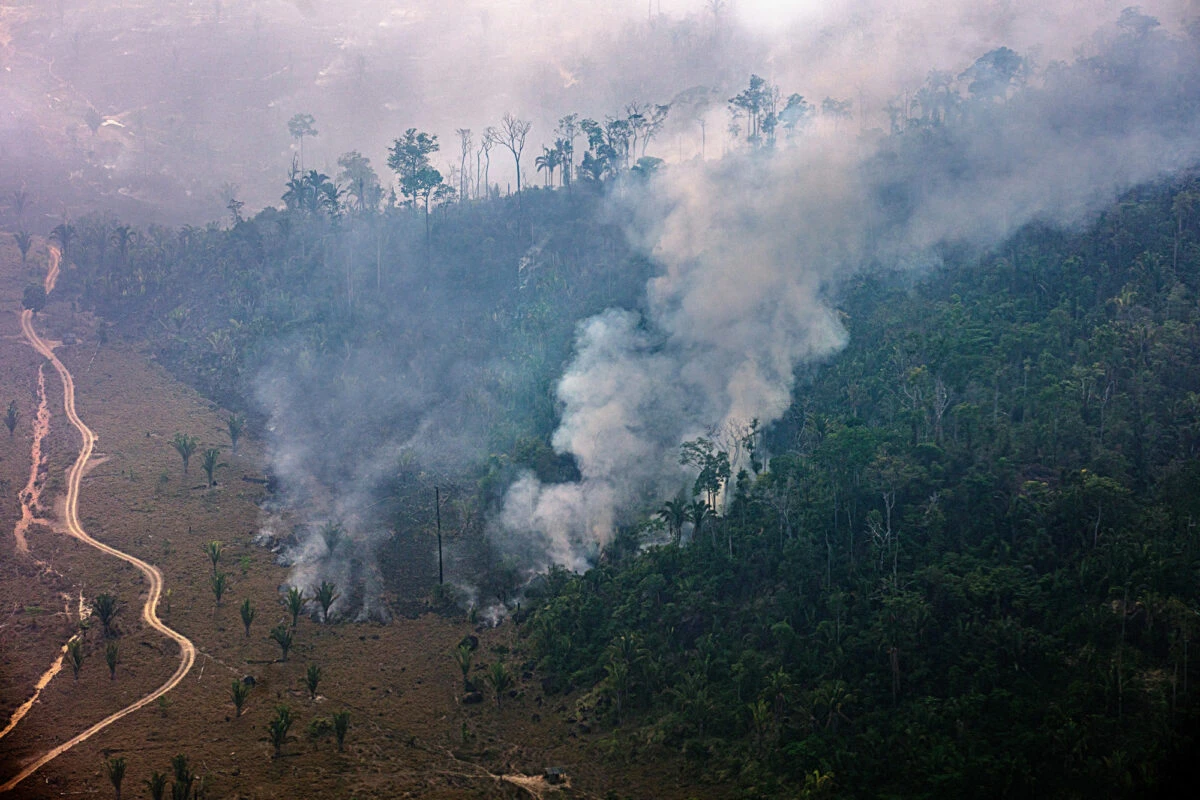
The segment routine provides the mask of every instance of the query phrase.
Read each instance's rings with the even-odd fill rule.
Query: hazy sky
[[[710,86],[716,98],[729,97],[755,72],[818,103],[827,95],[854,100],[860,128],[884,125],[881,109],[894,95],[917,88],[931,68],[959,73],[982,53],[1004,44],[1041,62],[1072,58],[1101,24],[1113,21],[1130,0],[996,0],[992,2],[948,2],[944,0],[724,1],[716,18],[711,0],[405,0],[6,0],[0,23],[0,183],[32,182],[79,214],[100,195],[125,217],[197,222],[222,215],[221,185],[236,184],[251,209],[277,201],[296,147],[285,124],[298,111],[315,114],[320,135],[305,144],[310,166],[335,172],[338,154],[358,149],[382,167],[388,144],[410,126],[439,134],[443,172],[459,162],[456,128],[480,132],[509,111],[534,121],[526,156],[530,162],[553,137],[553,121],[571,111],[598,118],[621,112],[627,102],[664,103],[693,86]],[[698,128],[678,114],[651,153],[668,159],[691,156],[699,149]],[[1140,5],[1170,27],[1195,12],[1194,0],[1148,0]],[[94,137],[83,123],[89,106],[113,122]],[[715,154],[722,152],[723,122],[709,127]],[[511,167],[499,161],[492,178],[511,182]]]

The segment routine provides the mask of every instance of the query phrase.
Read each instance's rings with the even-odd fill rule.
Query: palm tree
[[[19,421],[20,413],[15,400],[9,402],[5,417],[5,424],[10,433],[11,438]]]
[[[229,436],[231,440],[232,453],[236,456],[237,445],[246,422],[244,415],[233,413],[226,420]]]
[[[468,644],[462,643],[454,650],[452,654],[455,661],[458,665],[462,674],[463,679],[464,691],[470,691],[470,686],[468,678],[473,656],[472,650]]]
[[[67,642],[67,653],[68,661],[72,668],[75,680],[78,681],[78,676],[84,660],[84,654],[81,640],[74,638]]]
[[[268,637],[273,640],[281,647],[282,655],[281,661],[286,662],[288,653],[293,641],[293,633],[285,626],[281,624],[272,629]]]
[[[666,523],[674,543],[679,545],[683,524],[689,520],[689,509],[687,504],[681,496],[674,500],[666,501],[655,514]]]
[[[130,225],[120,225],[115,229],[111,235],[111,241],[117,248],[120,258],[121,264],[124,265],[128,258],[128,253],[130,245],[136,240],[137,233]]]
[[[513,680],[512,675],[503,663],[498,661],[492,664],[486,675],[486,679],[489,685],[494,691],[497,707],[501,707],[502,695],[513,685]]]
[[[298,616],[302,613],[305,603],[309,601],[298,587],[289,587],[285,600],[285,604],[292,617],[292,627],[296,627]]]
[[[322,608],[324,622],[328,623],[330,609],[333,604],[340,596],[336,591],[336,585],[323,580],[320,585],[314,592],[314,598]]]
[[[105,763],[106,771],[110,781],[113,785],[115,793],[116,800],[120,800],[121,796],[121,785],[126,772],[126,760],[122,757],[114,757],[109,759]]]
[[[305,676],[305,685],[310,694],[310,699],[315,700],[318,686],[322,676],[322,670],[317,664],[310,664],[307,669]]]
[[[171,441],[171,445],[178,451],[183,463],[183,471],[185,475],[188,473],[188,467],[190,458],[198,446],[199,442],[195,437],[179,432],[174,437]]]
[[[167,778],[166,774],[155,771],[152,773],[150,778],[145,781],[148,790],[152,800],[163,800],[165,793]]]
[[[275,756],[279,756],[283,745],[286,741],[287,735],[293,721],[290,709],[287,705],[281,705],[276,708],[276,715],[267,726],[271,741],[275,749]]]
[[[16,243],[21,254],[22,264],[27,263],[27,256],[32,244],[32,237],[28,232],[22,229],[17,232],[14,236]]]
[[[56,241],[60,244],[63,258],[65,259],[69,256],[70,246],[76,237],[76,231],[74,227],[68,223],[64,222],[55,227],[50,234],[50,238]]]
[[[202,466],[207,476],[209,489],[215,485],[214,473],[216,468],[225,464],[218,464],[220,452],[219,448],[214,447],[206,449],[203,454]]]
[[[545,182],[546,186],[552,186],[554,177],[554,172],[560,162],[560,155],[557,150],[543,146],[543,154],[539,156],[535,159],[535,165],[538,172],[546,170],[547,174]]]
[[[191,771],[186,757],[180,753],[173,757],[171,762],[174,774],[174,782],[172,788],[172,800],[187,800],[191,795],[192,786],[197,776]]]
[[[217,607],[220,606],[223,595],[228,587],[228,577],[226,573],[218,572],[212,575],[210,580],[212,591],[213,591]]]
[[[235,719],[241,716],[243,707],[248,697],[251,687],[247,684],[240,680],[235,679],[231,684],[230,695],[235,707]]]
[[[212,564],[212,572],[216,574],[218,564],[223,553],[223,542],[214,539],[204,546],[204,551],[209,558]]]
[[[688,520],[692,522],[694,526],[693,535],[693,540],[699,537],[705,522],[714,518],[714,515],[709,505],[704,500],[696,500],[688,506]],[[712,538],[712,545],[715,550],[715,538],[710,529],[710,538]]]
[[[93,609],[97,616],[100,620],[103,627],[104,635],[106,638],[111,635],[111,624],[114,618],[119,611],[119,601],[115,596],[105,593],[101,593],[95,599],[93,605]]]
[[[343,750],[344,740],[349,726],[350,712],[343,709],[333,714],[332,718],[337,745],[339,752]]]
[[[256,614],[255,610],[251,604],[250,599],[246,598],[240,608],[240,614],[245,630],[245,634],[247,638],[249,637],[251,624]]]

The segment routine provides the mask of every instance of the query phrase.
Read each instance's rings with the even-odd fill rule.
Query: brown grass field
[[[651,751],[599,725],[580,730],[576,696],[543,697],[536,675],[517,681],[513,698],[461,705],[461,678],[450,652],[468,633],[480,636],[475,671],[502,657],[520,679],[524,659],[512,622],[478,632],[462,618],[429,612],[388,624],[324,624],[301,616],[287,663],[266,633],[287,617],[277,590],[287,576],[269,552],[251,543],[265,489],[240,478],[263,475],[261,443],[246,437],[236,457],[230,455],[221,410],[178,382],[148,356],[145,343],[113,340],[99,344],[95,319],[52,297],[34,323],[40,336],[59,341],[70,331],[79,342],[55,351],[74,377],[78,414],[97,435],[96,451],[82,484],[78,518],[90,536],[159,567],[171,595],[158,608],[163,621],[194,642],[197,662],[181,684],[158,702],[131,714],[46,764],[7,795],[14,797],[114,796],[103,762],[114,755],[126,758],[123,797],[149,797],[145,782],[153,770],[170,774],[170,759],[181,752],[204,779],[207,798],[718,797],[712,786],[691,785],[676,756],[650,757]],[[58,531],[67,471],[79,451],[79,437],[63,414],[62,384],[52,368],[44,369],[51,428],[42,444],[46,468],[39,474],[40,516],[51,523],[28,529],[29,554],[17,553],[13,527],[22,514],[18,495],[29,481],[39,357],[20,335],[20,292],[42,278],[46,249],[39,242],[24,267],[10,235],[0,233],[0,413],[15,399],[21,416],[14,436],[0,427],[0,729],[81,625],[79,605],[106,591],[124,603],[116,619],[119,665],[110,680],[99,621],[84,619],[84,662],[77,681],[65,664],[19,724],[0,741],[0,784],[47,750],[162,685],[179,663],[179,647],[144,625],[140,615],[147,589],[141,572]],[[169,440],[178,430],[197,436],[202,446],[224,446],[217,488],[207,489],[197,453],[186,478]],[[332,736],[312,739],[309,724],[343,708],[352,716],[344,753],[337,752]],[[217,608],[210,587],[211,566],[201,547],[213,539],[226,544],[221,566],[232,584]],[[289,704],[296,720],[280,757],[275,757],[265,727],[278,704]],[[230,683],[247,674],[258,680],[239,719],[229,696]],[[548,766],[564,767],[571,788],[547,787],[539,777]],[[310,701],[302,677],[314,662],[324,671],[316,699]],[[258,611],[247,638],[237,609],[248,597]],[[633,765],[612,753],[642,752]]]

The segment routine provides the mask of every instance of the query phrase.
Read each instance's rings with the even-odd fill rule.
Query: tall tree
[[[526,143],[526,138],[532,127],[532,123],[518,118],[509,112],[502,117],[500,128],[494,129],[497,142],[510,151],[515,160],[517,194],[519,195],[522,187],[521,168],[521,156]]]
[[[419,200],[423,203],[426,226],[426,240],[429,245],[431,235],[429,218],[431,202],[435,193],[443,183],[443,175],[430,163],[430,156],[441,148],[435,136],[410,127],[403,137],[395,140],[389,151],[388,165],[398,176],[401,192],[416,209]]]
[[[315,118],[309,113],[297,113],[288,121],[287,126],[290,136],[299,141],[300,155],[300,170],[304,171],[304,138],[309,137],[315,137],[319,135],[315,125]]]
[[[62,256],[64,260],[69,259],[71,252],[71,246],[74,242],[76,238],[76,230],[74,226],[67,222],[63,222],[51,230],[50,238],[58,242],[61,248]]]
[[[574,155],[575,141],[580,132],[578,114],[569,114],[559,119],[555,132],[557,138],[556,145],[561,154],[561,179],[563,184],[569,188],[574,176]]]
[[[779,88],[757,75],[751,75],[748,88],[728,100],[731,114],[736,118],[744,113],[747,120],[747,141],[754,147],[769,146],[774,143],[776,126],[778,121],[777,113],[780,94]]]
[[[226,420],[228,434],[231,440],[231,450],[234,456],[236,454],[238,443],[245,426],[245,419],[244,415],[236,413],[231,413]]]
[[[459,195],[464,201],[468,199],[469,195],[469,175],[466,164],[468,156],[473,149],[472,130],[465,128],[460,128],[455,131],[459,135],[461,152],[459,176],[460,182]]]
[[[341,155],[337,162],[341,170],[337,177],[338,182],[345,184],[347,193],[354,198],[358,211],[377,210],[383,194],[378,176],[367,157],[362,156],[358,151],[351,151]]]

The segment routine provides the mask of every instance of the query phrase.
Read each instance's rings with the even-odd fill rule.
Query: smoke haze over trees
[[[30,184],[37,198],[25,217],[41,220],[104,203],[125,218],[233,217],[230,230],[151,230],[131,247],[111,248],[113,224],[98,216],[80,225],[78,284],[108,312],[141,314],[175,331],[165,355],[216,396],[252,401],[269,422],[276,474],[310,523],[292,558],[314,567],[295,579],[368,586],[343,602],[379,594],[375,550],[390,537],[392,505],[379,503],[405,458],[440,475],[488,471],[485,509],[496,546],[522,570],[588,565],[622,522],[689,482],[676,454],[684,440],[778,418],[789,407],[797,368],[832,356],[846,341],[835,304],[840,284],[860,270],[935,266],[944,247],[986,248],[1031,221],[1076,225],[1122,190],[1192,163],[1196,157],[1195,39],[1182,28],[1184,5],[1079,9],[1070,4],[1011,4],[1000,14],[974,7],[860,2],[828,10],[802,8],[775,26],[770,8],[671,7],[648,18],[619,6],[483,4],[414,5],[261,2],[254,4],[59,4],[53,13],[22,7],[5,18],[12,109],[1,132],[7,182]],[[516,189],[516,173],[498,135],[504,119],[530,127],[521,178],[530,178],[540,143],[579,168],[570,191],[529,192],[491,206],[473,201]],[[388,176],[389,148],[409,135],[420,158]],[[474,131],[472,149],[419,145],[450,143],[455,130]],[[670,106],[654,137],[643,126],[655,104]],[[422,209],[420,223],[389,199],[390,188]],[[524,457],[479,467],[528,441]],[[202,297],[187,283],[223,287]],[[347,536],[319,536],[333,524]]]

